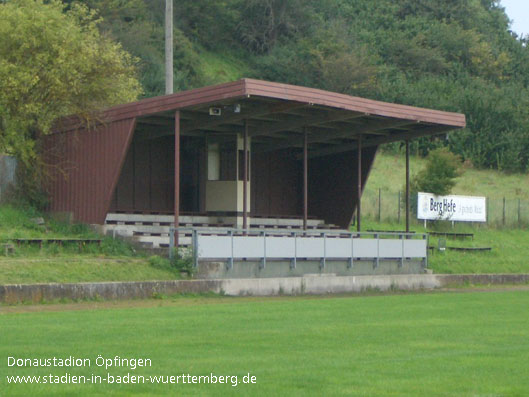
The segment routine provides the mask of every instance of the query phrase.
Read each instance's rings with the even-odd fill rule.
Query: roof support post
[[[305,126],[303,129],[303,134],[304,138],[303,143],[303,230],[307,230],[308,216],[308,138],[307,129]]]
[[[405,143],[406,153],[406,201],[405,199],[406,205],[406,210],[405,208],[406,214],[406,231],[408,234],[409,230],[409,223],[410,201],[410,185],[409,164],[409,139],[406,139]]]
[[[360,232],[361,230],[361,207],[362,185],[362,135],[358,135],[357,158],[357,231]]]
[[[247,197],[248,189],[247,185],[248,177],[248,121],[246,118],[244,121],[243,144],[243,158],[244,162],[243,169],[243,229],[246,230],[248,226],[247,221]]]
[[[174,165],[175,172],[174,177],[174,225],[175,229],[178,229],[179,226],[179,218],[180,196],[180,111],[177,110],[175,113],[175,142]],[[179,234],[178,230],[175,230],[175,246],[178,250],[178,242]]]

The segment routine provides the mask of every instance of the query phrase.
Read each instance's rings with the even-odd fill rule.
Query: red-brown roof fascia
[[[371,115],[405,119],[438,124],[450,125],[456,127],[465,127],[465,114],[448,112],[391,103],[379,101],[311,88],[249,79],[245,79],[246,87],[246,94],[251,95],[271,97],[281,99],[303,102],[307,102],[319,105],[365,113]]]
[[[348,110],[374,116],[388,117],[451,126],[455,128],[462,128],[466,126],[465,114],[440,111],[404,105],[389,103],[312,88],[252,79],[242,79],[237,81],[199,88],[167,95],[144,99],[139,101],[112,107],[103,112],[102,119],[107,122],[159,113],[172,110],[177,110],[203,104],[212,104],[223,100],[249,97],[254,96],[308,103],[332,108]],[[69,130],[67,122],[62,130]]]

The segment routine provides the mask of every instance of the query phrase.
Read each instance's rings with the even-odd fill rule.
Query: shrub
[[[186,251],[180,249],[175,251],[171,259],[171,264],[173,268],[181,273],[187,273],[190,277],[194,271],[193,254],[188,250],[184,250]]]
[[[411,190],[415,192],[423,191],[437,195],[445,195],[449,194],[456,183],[455,179],[461,175],[461,163],[460,158],[452,153],[445,147],[431,151],[427,158],[427,162],[426,167],[415,176],[411,182]]]
[[[161,257],[157,255],[151,256],[148,260],[150,265],[156,268],[171,271],[179,274],[184,273],[190,276],[192,275],[194,271],[193,256],[189,252],[185,252],[180,250],[174,252],[173,256],[169,259]]]
[[[417,192],[425,192],[437,195],[449,195],[456,182],[456,178],[460,176],[462,172],[461,161],[459,156],[453,154],[447,148],[443,147],[434,150],[430,152],[427,158],[427,162],[426,167],[422,170],[414,177],[410,180],[410,206],[413,213],[416,213],[417,201]]]

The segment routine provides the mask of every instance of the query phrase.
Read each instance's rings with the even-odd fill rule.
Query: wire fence
[[[362,197],[362,215],[371,219],[383,222],[392,222],[405,223],[405,192],[390,192],[379,189],[379,190],[365,190]],[[494,227],[501,227],[512,228],[529,227],[529,201],[516,198],[487,198],[487,225]],[[414,209],[411,209],[410,215],[410,219],[417,221]]]

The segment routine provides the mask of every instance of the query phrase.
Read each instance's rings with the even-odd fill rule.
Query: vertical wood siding
[[[61,133],[52,134],[43,138],[43,158],[46,165],[45,186],[49,195],[50,201],[49,210],[56,212],[72,212],[76,221],[87,223],[103,223],[128,149],[131,141],[135,124],[135,119],[131,118],[99,126],[93,130],[78,130]]]
[[[308,182],[308,204],[309,216],[315,216],[324,220],[328,223],[335,224],[343,228],[348,228],[357,204],[357,182],[356,151],[336,154],[317,158],[309,159]],[[375,157],[377,146],[362,149],[362,184],[364,188]]]

